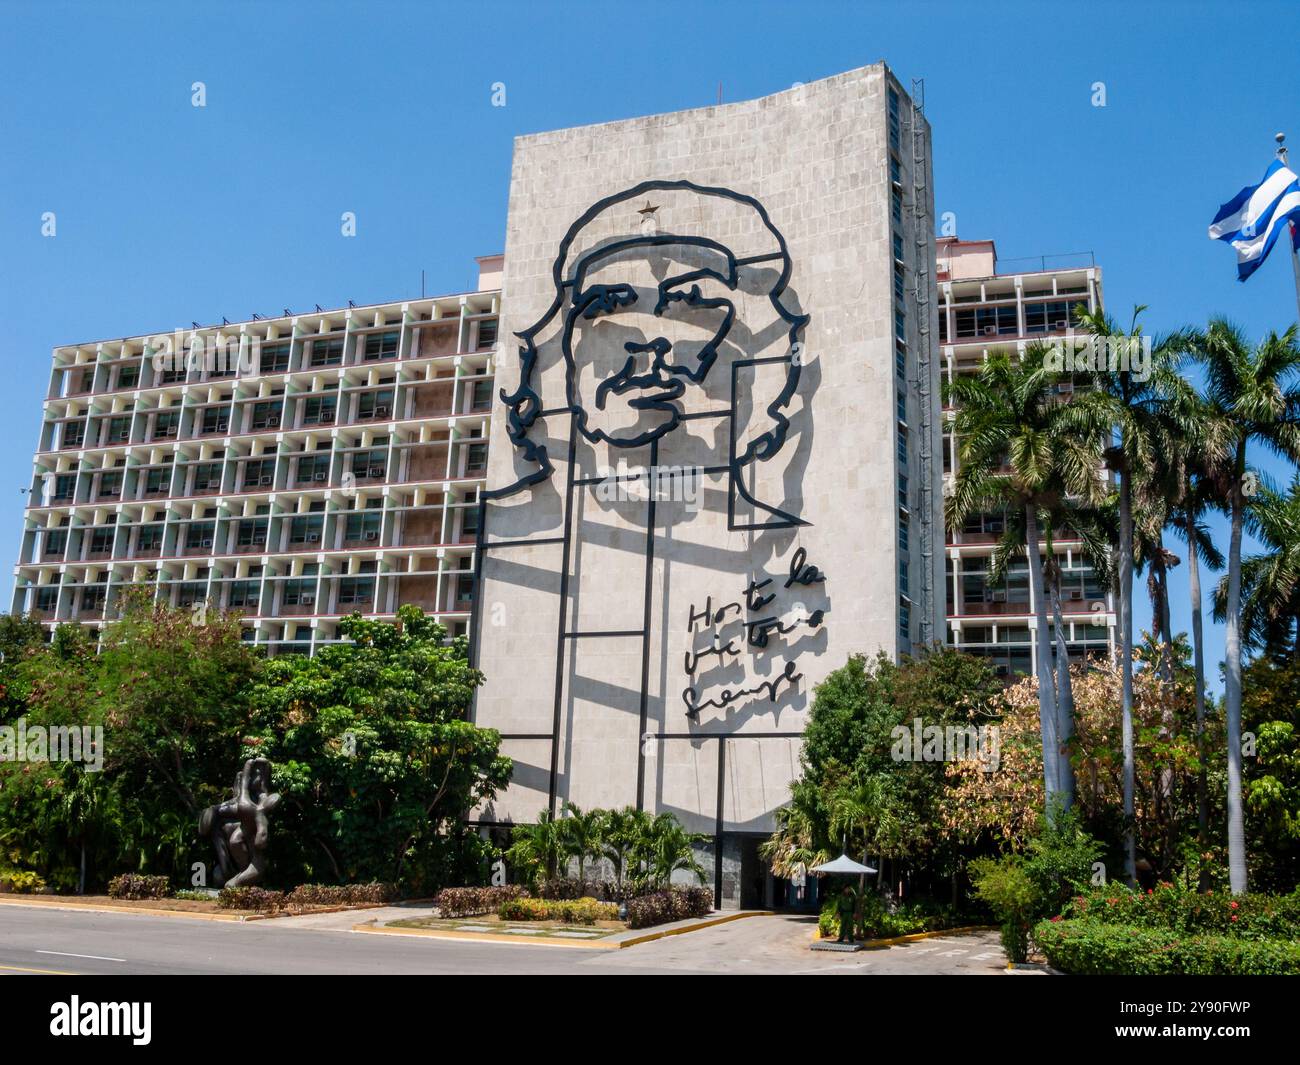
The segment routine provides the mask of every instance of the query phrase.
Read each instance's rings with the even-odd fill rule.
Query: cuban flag
[[[1234,198],[1221,206],[1208,231],[1210,239],[1228,241],[1237,252],[1238,281],[1244,281],[1264,262],[1277,239],[1289,223],[1291,227],[1293,246],[1300,250],[1300,178],[1279,160],[1275,160],[1269,167],[1261,184],[1244,187]]]

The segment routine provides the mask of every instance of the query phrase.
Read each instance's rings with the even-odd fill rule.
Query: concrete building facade
[[[1094,311],[1102,305],[1102,273],[1090,253],[999,262],[994,241],[943,237],[937,241],[937,270],[940,298],[939,332],[944,380],[975,373],[994,350],[1023,354],[1030,343],[1065,340],[1077,323],[1078,306]],[[1024,557],[1011,564],[1006,580],[995,586],[987,578],[988,561],[1005,528],[1000,512],[974,515],[961,529],[947,531],[945,588],[950,643],[963,651],[988,658],[998,674],[1010,680],[1018,674],[1032,674],[1036,667],[1035,608]],[[1117,620],[1113,593],[1099,578],[1083,553],[1077,532],[1057,530],[1052,542],[1062,573],[1062,609],[1068,653],[1073,661],[1113,653]],[[946,409],[943,455],[944,478],[954,478],[961,462],[950,422],[955,410]],[[1067,400],[1081,382],[1058,385],[1062,400]]]
[[[516,140],[507,226],[498,412],[494,417],[479,547],[481,575],[474,634],[477,664],[488,677],[476,700],[475,721],[499,730],[516,767],[510,788],[477,816],[486,825],[529,822],[566,804],[673,812],[690,830],[710,835],[715,889],[723,905],[758,904],[769,889],[755,851],[798,770],[800,740],[815,684],[855,653],[897,655],[944,636],[939,384],[929,129],[919,107],[882,63],[753,101],[528,136]]]
[[[76,620],[96,634],[116,615],[122,593],[134,586],[173,606],[242,611],[246,638],[271,653],[308,653],[339,638],[338,621],[351,612],[391,618],[400,603],[413,603],[441,619],[453,633],[466,631],[470,617],[479,488],[483,482],[492,398],[492,353],[498,338],[500,255],[480,259],[481,286],[476,292],[56,347],[30,489],[11,609],[36,615],[49,627]]]

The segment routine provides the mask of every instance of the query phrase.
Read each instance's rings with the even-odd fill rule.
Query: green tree
[[[1300,460],[1300,390],[1297,386],[1300,352],[1295,325],[1280,335],[1273,333],[1253,347],[1240,330],[1219,317],[1192,338],[1191,357],[1202,366],[1206,377],[1206,413],[1227,441],[1225,456],[1212,475],[1222,498],[1226,497],[1231,521],[1224,604],[1225,634],[1225,673],[1224,696],[1227,729],[1228,785],[1227,789],[1229,873],[1232,892],[1247,891],[1247,868],[1242,787],[1241,723],[1242,703],[1242,540],[1248,501],[1257,482],[1247,465],[1247,449],[1252,443],[1263,446],[1295,462]]]
[[[278,877],[346,881],[374,879],[401,883],[413,892],[427,893],[452,880],[474,875],[486,857],[485,844],[464,822],[467,812],[491,800],[510,777],[511,761],[499,755],[499,734],[467,721],[468,706],[483,676],[469,665],[464,637],[447,643],[444,628],[413,606],[403,605],[394,624],[351,616],[339,626],[349,642],[320,649],[314,657],[284,656],[269,661],[251,696],[253,719],[243,753],[272,759],[276,788],[285,797],[275,827]]]
[[[568,830],[562,818],[557,818],[548,810],[541,810],[535,824],[515,825],[511,833],[511,845],[506,854],[506,860],[523,874],[521,878],[530,884],[536,884],[539,879],[554,879],[571,854],[567,836]]]
[[[1046,363],[1047,348],[1035,343],[1018,359],[1003,352],[992,353],[976,374],[958,376],[947,385],[946,398],[958,407],[953,429],[958,445],[958,470],[946,506],[946,520],[950,528],[960,528],[968,517],[983,510],[1002,509],[1023,517],[1024,543],[1035,613],[1040,722],[1044,750],[1052,754],[1042,760],[1048,809],[1073,803],[1074,779],[1062,741],[1073,730],[1070,721],[1060,719],[1067,706],[1058,700],[1051,660],[1048,615],[1049,607],[1041,548],[1044,514],[1053,512],[1065,491],[1091,502],[1100,501],[1098,438],[1071,413],[1071,405],[1061,403],[1056,388],[1062,377]]]
[[[704,872],[695,855],[695,846],[710,837],[700,834],[688,833],[673,814],[664,812],[652,817],[634,844],[631,854],[633,863],[652,886],[661,888],[670,885],[672,874],[680,869],[692,872],[702,883]]]
[[[616,882],[621,886],[627,869],[629,858],[637,842],[647,831],[650,821],[650,814],[631,806],[620,809],[609,810],[605,814],[600,841],[601,852],[614,866]]]

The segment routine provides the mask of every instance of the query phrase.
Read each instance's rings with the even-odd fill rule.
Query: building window
[[[905,340],[906,336],[906,321],[904,311],[896,310],[894,315],[895,319],[895,331],[896,339],[901,340]]]
[[[298,461],[297,468],[297,481],[300,485],[316,483],[325,484],[328,480],[330,460],[328,453],[301,457]]]
[[[498,332],[498,319],[488,319],[478,322],[476,350],[488,349],[494,346],[497,340]]]
[[[242,580],[233,582],[229,585],[228,606],[232,609],[239,609],[249,607],[256,609],[258,598],[258,588],[259,582],[255,580]]]
[[[907,429],[900,427],[897,431],[897,455],[900,465],[905,467],[908,462],[908,433]]]
[[[898,544],[900,552],[909,552],[910,521],[909,515],[905,512],[900,512],[899,516],[898,531]]]
[[[317,424],[330,424],[334,423],[337,401],[337,396],[318,396],[305,399],[303,425]]]
[[[107,442],[111,444],[125,443],[129,439],[131,420],[129,415],[111,418],[109,422]]]
[[[85,420],[65,422],[62,429],[62,447],[67,448],[80,447],[84,441],[85,433]]]
[[[316,544],[320,543],[323,526],[323,518],[312,516],[300,516],[292,519],[290,527],[290,546],[302,546],[310,544]]]
[[[123,470],[114,470],[100,474],[97,494],[99,498],[115,498],[121,495],[123,480]]]
[[[137,552],[153,552],[161,549],[164,536],[164,526],[160,524],[141,525],[137,533]]]
[[[909,563],[906,561],[900,561],[899,566],[899,588],[902,594],[909,595]]]
[[[459,609],[463,603],[465,609],[472,602],[474,590],[474,579],[472,573],[462,573],[457,576],[456,591],[456,600]]]
[[[366,335],[363,357],[365,361],[375,361],[397,357],[399,346],[399,331],[391,331],[382,333]]]
[[[479,477],[485,475],[487,464],[488,446],[486,442],[470,444],[466,449],[466,467],[465,476],[470,477]]]
[[[76,474],[60,474],[55,477],[53,496],[53,500],[62,500],[71,499],[75,493]]]
[[[229,407],[223,405],[207,407],[203,409],[201,428],[201,434],[225,433],[229,428]]]
[[[214,543],[215,529],[215,522],[192,522],[187,526],[185,546],[187,552],[196,552],[211,549]]]
[[[472,383],[471,408],[475,411],[483,411],[489,409],[492,403],[493,395],[493,382],[489,380],[477,380]]]
[[[67,530],[63,529],[47,530],[44,537],[44,548],[43,552],[45,556],[57,556],[61,558],[66,551],[67,539]]]
[[[905,295],[904,272],[903,267],[895,265],[894,274],[893,289],[896,301],[900,304],[905,303]]]
[[[153,440],[174,438],[177,434],[180,420],[180,415],[178,411],[165,411],[157,414],[154,419]]]
[[[119,368],[117,376],[116,388],[121,389],[128,389],[135,388],[139,382],[140,378],[140,367],[137,363]]]
[[[904,473],[900,472],[898,475],[898,494],[899,504],[904,507],[908,506],[908,476]]]
[[[113,547],[114,537],[116,529],[113,525],[104,527],[96,527],[92,533],[90,545],[90,553],[96,555],[106,555],[111,553]]]
[[[221,487],[222,473],[222,464],[217,462],[199,464],[195,467],[194,484],[193,492],[219,491]]]
[[[268,529],[268,518],[254,518],[238,521],[237,546],[242,549],[262,549],[266,548]]]
[[[251,429],[255,431],[278,428],[281,420],[283,401],[254,403],[253,408]]]
[[[356,513],[348,515],[345,527],[345,539],[350,543],[377,543],[380,537],[382,517],[377,511],[368,513]]]
[[[260,370],[262,374],[283,373],[288,372],[290,360],[291,348],[290,343],[281,343],[262,347],[260,357]]]
[[[346,605],[367,604],[373,601],[375,581],[373,577],[345,577],[339,581],[338,605],[342,606]]]
[[[392,417],[394,398],[394,390],[387,389],[378,391],[361,393],[358,398],[357,419],[362,420],[378,418],[382,419]]]
[[[906,356],[907,350],[905,342],[901,339],[897,339],[895,356],[896,358],[896,372],[899,377],[906,378]]]
[[[900,599],[898,611],[898,616],[899,634],[905,640],[910,640],[910,604]]]
[[[342,363],[344,342],[342,337],[311,341],[309,363],[309,368],[316,368],[339,365]]]
[[[477,535],[479,524],[478,506],[473,504],[461,508],[461,536],[463,540]]]

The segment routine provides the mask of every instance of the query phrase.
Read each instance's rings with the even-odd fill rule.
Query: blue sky
[[[1225,313],[1256,337],[1297,319],[1293,279],[1282,246],[1247,284],[1237,284],[1231,250],[1205,237],[1218,204],[1263,175],[1277,130],[1289,131],[1300,154],[1300,67],[1287,50],[1300,36],[1300,4],[1097,3],[1060,9],[1048,4],[806,3],[473,3],[5,3],[0,6],[0,356],[8,374],[0,396],[0,497],[11,500],[0,520],[0,559],[15,559],[52,346],[277,312],[417,296],[423,268],[429,293],[465,290],[476,278],[473,256],[502,249],[513,135],[709,104],[760,96],[884,58],[904,83],[924,78],[927,114],[933,126],[937,210],[954,212],[963,238],[995,238],[1002,258],[1091,250],[1103,269],[1107,309],[1124,319],[1134,303],[1148,303],[1147,329],[1160,331]],[[1189,627],[1184,566],[1175,572],[1175,625]],[[357,213],[357,238],[339,235],[343,211]],[[194,81],[206,84],[207,107],[190,105]],[[57,237],[41,236],[41,215],[57,216]],[[1206,661],[1219,661],[1223,636],[1215,630]],[[505,83],[506,107],[491,106],[496,82]],[[1093,106],[1095,82],[1104,82],[1106,107]]]

